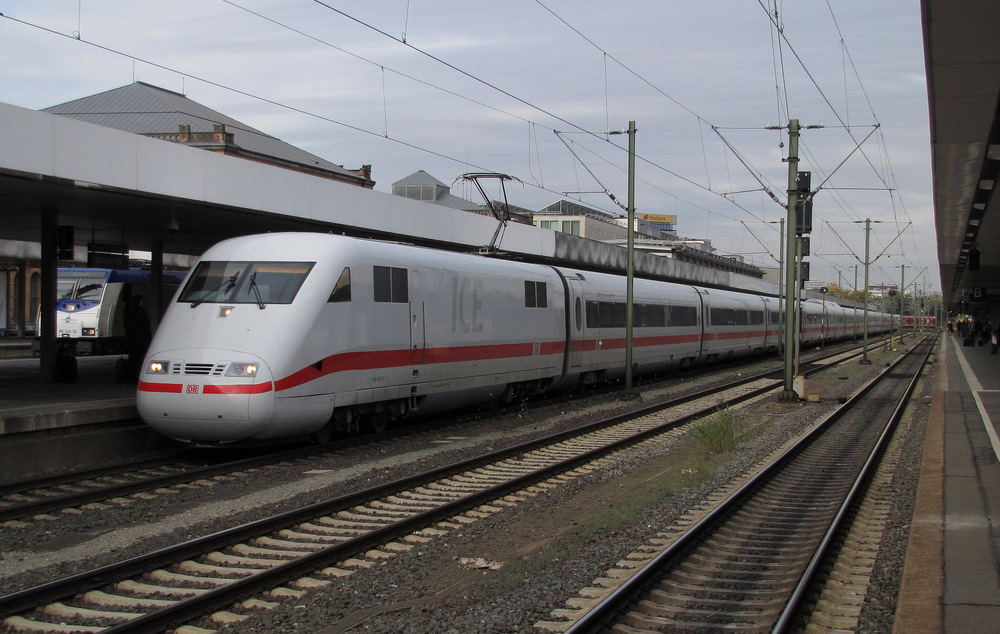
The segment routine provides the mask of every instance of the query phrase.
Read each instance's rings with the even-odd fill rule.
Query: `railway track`
[[[571,622],[546,622],[545,627],[574,633],[609,631],[625,634],[655,631],[785,631],[803,625],[806,602],[850,516],[860,501],[933,346],[932,339],[925,339],[811,432],[688,530],[657,551],[636,554],[636,568],[621,571],[617,587],[604,586],[604,598],[572,616],[564,609],[558,615],[571,618]]]
[[[781,386],[780,378],[752,377],[721,392],[715,388],[670,404],[647,407],[644,411],[499,451],[476,459],[206,536],[125,561],[0,597],[0,612],[9,631],[56,631],[57,624],[96,629],[66,631],[154,632],[239,603],[242,611],[252,611],[260,599],[240,603],[247,597],[290,584],[280,592],[294,593],[313,585],[323,585],[388,556],[502,509],[553,485],[551,481],[579,476],[593,468],[592,464],[613,452],[659,434],[678,434],[681,423],[713,412],[720,403],[754,398]],[[215,614],[216,621],[237,620],[246,615],[224,610]],[[850,352],[827,359],[828,365],[852,356]]]
[[[237,472],[337,451],[371,441],[375,436],[367,435],[343,440],[321,446],[294,447],[286,450],[210,464],[187,459],[174,460],[164,459],[79,473],[74,473],[38,480],[0,486],[0,523],[48,514],[52,516],[66,509],[79,509],[91,504],[138,495],[148,495],[157,490],[194,482],[229,476]],[[417,433],[425,429],[440,429],[440,422],[390,430],[378,436],[381,440]],[[825,351],[809,357],[804,368],[808,368],[815,364],[821,365],[849,353]],[[763,377],[775,375],[774,371],[764,371],[755,376]],[[739,380],[745,383],[753,377],[746,377]]]

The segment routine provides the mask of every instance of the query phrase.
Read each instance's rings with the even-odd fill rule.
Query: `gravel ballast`
[[[754,434],[733,453],[712,460],[678,464],[676,458],[689,438],[644,443],[613,458],[601,469],[436,538],[429,542],[297,598],[280,600],[280,606],[219,630],[229,632],[330,632],[347,631],[450,632],[538,632],[535,623],[553,618],[551,613],[670,523],[797,435],[881,368],[875,366],[855,367],[847,380],[830,380],[820,403],[775,404],[774,399],[759,400],[743,414],[754,424]],[[609,410],[624,411],[629,403],[603,396],[468,422],[398,440],[376,443],[330,456],[271,467],[202,486],[71,515],[55,520],[36,520],[0,530],[0,593],[8,592],[239,523],[390,480],[561,429],[577,426]],[[893,482],[899,492],[860,630],[884,631],[894,609],[928,406],[930,387],[914,396],[916,423],[907,441],[906,457]],[[636,480],[675,482],[655,502],[629,511],[629,522],[617,516]],[[673,381],[642,391],[645,403],[677,389],[721,380],[717,376]]]

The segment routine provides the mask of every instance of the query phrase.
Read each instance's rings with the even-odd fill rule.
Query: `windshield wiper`
[[[239,276],[242,271],[238,271],[214,289],[207,291],[200,297],[192,302],[190,307],[194,308],[207,300],[209,296],[219,292],[228,293],[235,286]]]
[[[258,286],[256,282],[256,276],[257,272],[255,271],[250,277],[249,286],[253,291],[256,298],[258,307],[262,310],[266,308],[266,306],[263,300]]]

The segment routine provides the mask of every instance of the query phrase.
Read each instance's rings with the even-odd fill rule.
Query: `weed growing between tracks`
[[[707,451],[714,454],[728,453],[734,450],[740,443],[743,438],[746,426],[745,421],[745,414],[727,406],[723,406],[716,410],[713,416],[700,421],[694,425],[693,430],[700,445]]]

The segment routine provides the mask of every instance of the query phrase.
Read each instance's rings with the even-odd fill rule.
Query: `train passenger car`
[[[558,273],[551,268],[395,244],[318,234],[270,234],[226,240],[206,251],[168,311],[153,340],[138,387],[137,406],[144,420],[165,435],[184,440],[213,443],[314,434],[322,441],[338,428],[352,429],[363,420],[376,429],[414,409],[426,412],[458,403],[498,398],[510,390],[541,389],[563,374],[566,345],[565,289]]]
[[[586,384],[618,378],[625,374],[623,353],[626,343],[626,286],[621,276],[564,269],[559,270],[569,289],[572,318],[569,335],[571,342],[566,379]],[[698,361],[702,354],[702,303],[697,290],[686,285],[635,278],[633,288],[633,363],[635,372],[654,373],[675,366],[688,366]]]
[[[813,303],[812,299],[801,303],[800,322],[800,340],[802,346],[818,345],[823,341],[824,331],[824,309],[820,302]]]
[[[75,356],[125,353],[125,308],[130,297],[142,297],[148,310],[150,303],[148,296],[152,292],[151,271],[138,269],[60,268],[57,275],[56,334],[65,350]],[[184,273],[163,272],[162,306],[166,304],[184,278]],[[39,310],[36,333],[41,331],[41,314]]]
[[[706,313],[702,354],[706,362],[721,360],[734,356],[757,354],[763,353],[767,346],[766,337],[767,331],[765,311],[767,306],[759,296],[731,291],[698,289],[704,303]]]
[[[838,304],[831,302],[824,302],[823,306],[826,312],[824,328],[824,339],[827,341],[839,341],[849,338],[849,316],[853,317],[853,312]]]
[[[922,316],[904,315],[902,318],[902,323],[904,328],[915,328],[919,327],[928,328],[935,328],[937,325],[937,320],[936,316],[930,316],[926,315]]]

